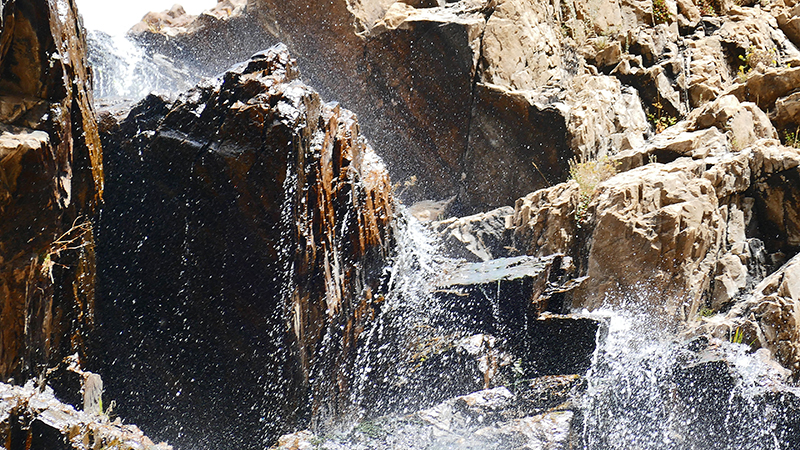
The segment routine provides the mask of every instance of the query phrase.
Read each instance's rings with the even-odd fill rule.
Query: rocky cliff
[[[446,307],[467,311],[469,333],[510,333],[526,354],[553,355],[553,338],[574,319],[543,314],[611,305],[646,312],[692,339],[669,370],[689,381],[674,393],[686,410],[711,414],[712,398],[735,398],[700,432],[699,442],[712,443],[719,426],[749,400],[731,395],[737,380],[725,359],[703,359],[730,341],[783,366],[768,383],[782,384],[789,373],[800,379],[798,252],[800,248],[800,180],[797,6],[790,0],[759,1],[649,0],[531,2],[519,0],[291,2],[224,0],[211,13],[189,18],[178,8],[149,16],[132,33],[148,47],[210,73],[274,40],[286,41],[173,99],[152,95],[127,112],[106,111],[102,119],[108,187],[99,229],[84,221],[104,191],[98,137],[84,83],[89,73],[80,59],[81,34],[69,3],[3,2],[2,54],[4,118],[2,234],[2,374],[27,377],[80,345],[92,323],[99,324],[90,352],[92,368],[106,375],[109,397],[120,399],[120,411],[177,442],[221,448],[262,447],[287,428],[346,413],[352,399],[356,350],[363,349],[363,333],[387,301],[377,290],[392,240],[393,197],[447,201],[416,208],[431,217],[461,216],[431,223],[452,254],[475,261],[477,274],[528,264],[539,269],[513,277],[437,286]],[[493,356],[430,339],[410,364],[424,376],[410,384],[461,376],[474,386],[492,387]],[[573,405],[556,410],[546,401],[523,414],[544,414],[537,421],[565,421],[555,441],[572,443],[580,409]],[[781,444],[794,445],[796,397],[779,394],[763,405],[778,405]],[[602,326],[593,321],[580,346],[581,366],[557,374],[578,387]],[[518,401],[499,391],[443,402],[436,410],[448,413],[490,395],[504,404]],[[368,147],[353,113],[320,98],[335,98],[354,110],[396,182],[394,193],[380,159]],[[520,376],[553,375],[547,361],[520,360]],[[518,437],[527,423],[516,417],[497,426]],[[446,358],[465,362],[464,373],[447,373]],[[323,96],[300,82],[298,65]],[[232,61],[217,58],[220,46],[231,49]],[[95,234],[99,277],[93,278]],[[692,383],[711,386],[694,392]]]
[[[93,368],[105,376],[111,398],[121,398],[119,412],[150,427],[154,434],[178,445],[206,445],[216,448],[259,448],[296,423],[305,423],[311,414],[338,413],[347,403],[359,335],[374,313],[373,295],[392,245],[393,200],[388,176],[382,163],[360,135],[355,115],[334,103],[324,103],[317,93],[299,81],[299,68],[284,46],[276,46],[181,95],[175,102],[151,95],[120,120],[108,112],[102,117],[107,173],[106,207],[99,228],[97,249],[99,274],[97,317],[100,330]],[[175,414],[190,414],[192,421],[175,421]]]
[[[103,193],[102,153],[92,101],[90,68],[86,65],[84,31],[72,1],[42,1],[3,1],[0,11],[0,167],[0,334],[0,379],[14,378],[19,381],[38,375],[75,351],[85,354],[87,336],[94,324],[94,214]]]

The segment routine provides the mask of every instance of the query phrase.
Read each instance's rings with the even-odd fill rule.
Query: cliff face
[[[106,379],[110,397],[127,399],[119,411],[176,444],[203,444],[216,448],[259,448],[316,410],[336,412],[346,401],[360,332],[374,314],[373,295],[392,242],[393,198],[384,165],[362,138],[354,115],[335,104],[324,104],[317,93],[299,81],[298,66],[281,45],[251,58],[216,80],[202,83],[173,102],[151,95],[119,122],[106,115],[104,138],[108,176],[105,209],[98,236],[98,264],[101,281],[98,291],[99,357],[94,366]],[[175,414],[189,414],[191,421],[175,421]]]
[[[94,288],[95,284],[93,215],[103,193],[102,151],[92,104],[90,69],[86,65],[83,29],[72,1],[12,1],[2,1],[0,41],[0,329],[0,379],[14,378],[20,380],[36,375],[74,351],[85,353],[85,339],[94,324]]]

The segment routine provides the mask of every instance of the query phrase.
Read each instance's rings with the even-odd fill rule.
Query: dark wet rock
[[[335,104],[324,104],[317,93],[298,81],[298,68],[283,46],[259,53],[219,78],[202,83],[173,102],[157,96],[147,97],[116,125],[113,114],[105,117],[108,178],[106,206],[98,238],[98,261],[102,279],[97,316],[102,325],[91,367],[106,378],[110,397],[123,399],[119,411],[179,445],[204,445],[216,448],[259,448],[321,408],[335,413],[348,399],[355,354],[361,332],[375,314],[372,296],[393,239],[388,225],[394,215],[391,188],[383,164],[359,134],[355,115]],[[193,419],[176,422],[176,413]]]
[[[0,7],[0,229],[0,381],[13,377],[18,381],[37,376],[69,354],[79,352],[85,355],[85,341],[94,323],[94,287],[95,283],[93,215],[103,192],[102,152],[92,104],[91,72],[86,62],[86,46],[83,30],[73,2],[24,1],[3,1]]]
[[[523,341],[523,335],[527,323],[538,315],[536,304],[547,287],[554,262],[557,258],[553,257],[541,259],[528,257],[500,258],[481,263],[469,263],[458,266],[439,282],[439,286],[434,293],[448,309],[463,317],[470,318],[463,326],[475,332],[481,332],[512,339],[515,345]]]
[[[538,376],[549,375],[576,374],[585,374],[591,365],[594,351],[598,340],[605,331],[603,322],[597,319],[570,315],[559,315],[545,314],[527,323],[527,342],[526,361],[530,365],[525,369]]]
[[[394,366],[384,375],[380,368],[370,375],[375,381],[365,393],[360,406],[372,415],[385,414],[392,412],[410,412],[431,406],[437,403],[464,393],[476,391],[497,385],[499,381],[508,379],[514,357],[505,350],[502,342],[493,336],[480,334],[461,338],[456,335],[446,335],[420,339],[413,343],[405,359],[396,361]]]
[[[471,318],[472,322],[463,326],[471,329],[507,338],[518,336],[513,341],[522,341],[521,336],[527,328],[527,324],[541,313],[550,309],[551,293],[558,290],[568,279],[572,268],[570,260],[558,254],[543,258],[536,258],[527,256],[495,259],[479,263],[464,263],[454,268],[439,280],[437,290],[433,293],[450,309],[463,316]]]
[[[707,446],[730,448],[747,445],[785,449],[794,448],[800,440],[800,429],[795,418],[799,405],[800,391],[783,383],[788,372],[772,361],[768,352],[764,355],[757,354],[750,360],[744,359],[741,350],[732,349],[714,340],[696,346],[692,353],[679,356],[672,375],[677,413],[681,415],[684,422],[692,425],[681,429],[675,437],[679,439]],[[775,430],[765,430],[765,424],[769,424]],[[750,366],[745,370],[737,366],[742,364]]]
[[[502,258],[481,263],[463,264],[450,272],[441,281],[434,295],[442,300],[444,306],[465,319],[461,327],[471,331],[491,334],[505,340],[508,352],[524,359],[524,373],[529,376],[572,374],[583,374],[588,369],[598,336],[603,329],[600,320],[568,315],[554,315],[545,312],[557,306],[555,293],[559,291],[569,273],[563,269],[569,268],[569,259],[557,255],[542,259],[529,257]]]
[[[61,450],[95,448],[115,448],[121,450],[170,450],[173,448],[165,443],[155,444],[139,429],[134,425],[123,425],[119,419],[111,421],[108,416],[79,411],[55,398],[51,389],[45,386],[37,387],[31,382],[22,387],[0,383],[0,441],[8,450],[25,449],[46,449]]]

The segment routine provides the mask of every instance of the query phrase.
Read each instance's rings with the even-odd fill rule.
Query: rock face
[[[0,383],[0,421],[3,425],[0,429],[0,440],[7,449],[35,448],[64,449],[106,448],[112,447],[122,450],[172,450],[171,446],[163,443],[155,444],[134,425],[123,425],[119,419],[112,422],[109,417],[75,410],[72,406],[64,404],[54,397],[52,390],[48,388],[40,389],[31,382],[22,387]]]
[[[0,7],[0,178],[0,343],[0,380],[14,379],[21,381],[41,373],[68,354],[86,351],[85,340],[94,323],[94,288],[95,282],[93,220],[94,211],[103,194],[102,152],[92,103],[90,71],[86,64],[84,32],[72,2],[35,0],[23,2],[4,1]]]
[[[218,2],[214,7],[196,16],[188,14],[180,5],[176,4],[169,10],[161,12],[150,12],[128,32],[128,36],[141,45],[151,54],[158,54],[178,62],[189,72],[206,76],[212,76],[223,72],[233,65],[246,59],[256,52],[278,42],[275,38],[262,30],[245,13],[247,0],[224,0]]]
[[[98,237],[98,264],[100,276],[98,320],[102,323],[92,369],[106,377],[110,398],[127,399],[118,410],[178,445],[205,445],[217,448],[261,448],[283,431],[318,411],[338,411],[339,403],[347,404],[356,347],[363,328],[374,315],[372,298],[392,242],[393,201],[388,177],[382,163],[360,135],[355,115],[333,103],[324,104],[317,93],[300,82],[297,66],[283,46],[276,46],[251,58],[219,78],[197,86],[172,103],[155,96],[148,97],[119,122],[107,114],[104,134],[108,175],[106,206]],[[189,414],[193,420],[177,422],[174,414]]]

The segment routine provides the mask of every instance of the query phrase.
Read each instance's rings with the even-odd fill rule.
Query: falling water
[[[88,32],[89,62],[93,69],[94,83],[94,94],[97,99],[110,100],[138,100],[153,92],[177,92],[187,90],[198,81],[198,77],[165,56],[157,53],[151,55],[125,35],[110,35],[100,31],[92,30]]]
[[[787,448],[781,429],[780,405],[764,401],[780,386],[785,375],[777,368],[749,354],[749,345],[701,340],[682,342],[662,323],[651,315],[619,307],[617,310],[604,309],[593,313],[596,317],[606,317],[609,333],[599,344],[587,377],[589,386],[583,400],[585,450],[635,449],[648,450],[742,449],[763,450]]]

